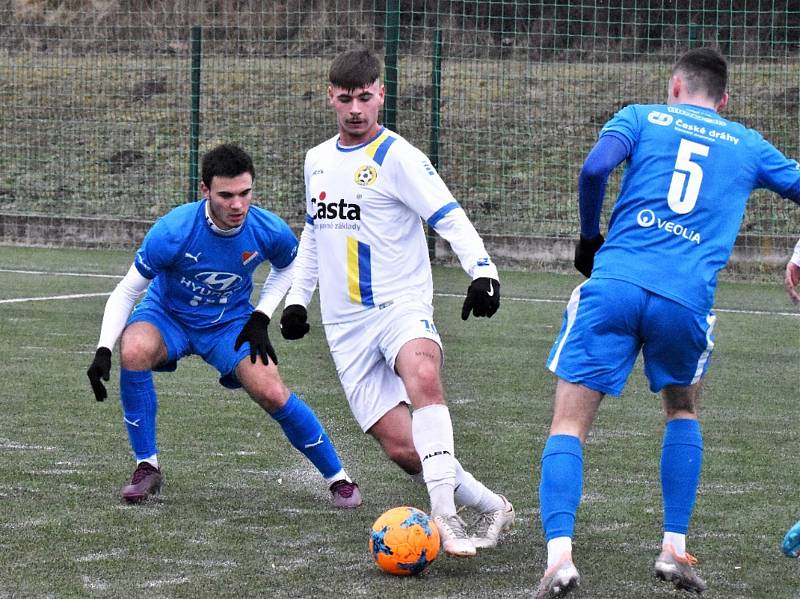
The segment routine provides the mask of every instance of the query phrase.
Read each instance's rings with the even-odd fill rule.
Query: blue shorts
[[[174,371],[177,367],[177,360],[189,355],[199,355],[205,361],[216,368],[220,375],[219,382],[227,388],[234,389],[242,387],[235,375],[236,368],[243,358],[250,356],[249,343],[244,343],[238,351],[234,349],[235,341],[251,314],[244,313],[218,326],[200,329],[185,327],[159,303],[146,296],[134,309],[127,323],[128,325],[138,322],[148,322],[158,329],[166,346],[168,358],[166,363],[158,365],[154,370],[159,371]]]
[[[565,311],[561,331],[550,352],[547,367],[560,378],[607,394],[620,395],[641,349],[644,360],[644,371],[653,392],[658,392],[668,385],[686,386],[698,382],[707,370],[714,345],[713,330],[716,317],[713,312],[703,315],[671,300],[630,283],[614,279],[590,279],[574,290]]]

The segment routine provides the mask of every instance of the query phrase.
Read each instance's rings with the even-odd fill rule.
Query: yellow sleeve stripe
[[[379,165],[381,165],[385,158],[391,145],[396,141],[396,138],[389,135],[389,134],[385,132],[377,138],[367,146],[366,145],[365,152]]]

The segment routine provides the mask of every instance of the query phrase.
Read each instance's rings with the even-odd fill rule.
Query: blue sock
[[[323,427],[312,410],[295,394],[291,393],[287,402],[282,408],[271,415],[280,425],[291,444],[308,458],[317,468],[325,478],[331,477],[342,469],[341,463],[334,447]]]
[[[703,442],[699,422],[692,419],[677,419],[668,421],[665,428],[660,468],[664,511],[664,531],[686,534],[693,509],[700,477],[703,453]]]
[[[541,462],[540,503],[540,514],[547,542],[556,537],[573,537],[575,519],[582,492],[583,466],[582,446],[578,437],[567,435],[554,435],[549,437],[543,450]]]
[[[158,453],[156,445],[156,416],[158,404],[151,371],[133,371],[122,368],[120,372],[120,395],[124,418],[131,446],[138,460],[146,459]]]

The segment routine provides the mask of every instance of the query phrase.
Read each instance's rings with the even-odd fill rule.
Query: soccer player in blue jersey
[[[102,380],[109,381],[112,349],[120,336],[120,392],[123,414],[137,466],[121,497],[135,504],[159,493],[162,482],[156,439],[157,398],[151,371],[175,371],[179,359],[192,354],[198,355],[219,371],[221,385],[232,389],[240,387],[280,425],[291,444],[312,462],[327,482],[336,507],[351,508],[361,504],[361,493],[345,472],[332,443],[313,411],[295,394],[289,391],[278,374],[276,354],[267,334],[271,315],[289,288],[298,242],[288,225],[275,214],[251,204],[254,173],[252,158],[237,145],[223,144],[204,154],[201,169],[203,200],[179,206],[160,218],[148,232],[130,269],[109,297],[105,308],[97,351],[87,372],[96,400],[103,401],[108,395]],[[255,308],[250,303],[253,272],[266,260],[272,265]],[[145,298],[134,308],[137,297],[146,290]]]
[[[715,49],[699,47],[681,56],[670,73],[667,104],[630,105],[622,109],[602,128],[598,142],[589,153],[579,176],[580,238],[575,251],[575,267],[589,279],[574,290],[565,312],[562,329],[551,350],[547,367],[558,376],[550,434],[541,458],[540,513],[547,543],[547,566],[537,592],[539,598],[561,597],[579,585],[579,575],[571,557],[574,522],[582,491],[583,447],[604,394],[619,395],[641,350],[651,391],[661,393],[666,420],[660,465],[663,502],[663,548],[655,562],[656,576],[686,590],[702,593],[706,586],[693,569],[695,559],[686,552],[686,536],[700,476],[703,442],[697,415],[698,399],[712,349],[715,317],[712,308],[718,272],[727,264],[752,189],[765,187],[800,204],[800,168],[755,132],[717,114],[727,105],[727,62]],[[627,167],[604,241],[599,225],[607,177],[624,160]]]

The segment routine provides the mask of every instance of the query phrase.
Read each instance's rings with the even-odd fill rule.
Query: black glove
[[[280,323],[281,335],[288,340],[296,340],[301,338],[310,331],[310,326],[307,321],[307,311],[305,307],[297,304],[293,304],[285,307],[283,311]]]
[[[499,307],[500,299],[500,284],[497,280],[486,277],[481,277],[472,281],[467,291],[467,295],[463,304],[461,316],[462,320],[467,320],[471,311],[475,317],[492,317]]]
[[[111,365],[111,350],[105,347],[99,347],[96,351],[95,356],[91,364],[87,370],[87,374],[94,394],[97,401],[104,401],[107,397],[107,391],[101,380],[109,381]]]
[[[262,312],[254,311],[242,329],[235,342],[234,349],[238,351],[245,341],[250,344],[250,354],[251,362],[255,365],[257,356],[260,355],[264,365],[268,365],[270,357],[276,366],[278,363],[276,355],[268,336],[268,326],[270,322],[270,318]]]
[[[591,277],[595,255],[604,242],[604,238],[601,233],[591,240],[585,238],[581,235],[575,247],[574,262],[574,267],[587,278]]]

